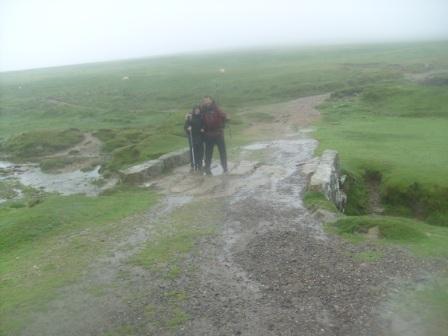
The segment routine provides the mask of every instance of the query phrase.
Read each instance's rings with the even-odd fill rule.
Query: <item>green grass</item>
[[[17,182],[8,180],[3,180],[5,181],[0,181],[0,198],[6,200],[12,199],[18,196],[19,194],[18,190],[17,190],[19,185]]]
[[[256,113],[239,119],[240,111],[250,107],[282,102],[304,96],[328,92],[350,87],[401,79],[405,73],[417,73],[425,71],[425,64],[431,64],[432,69],[442,69],[447,66],[448,43],[444,42],[433,43],[307,48],[293,48],[281,50],[253,50],[228,52],[219,54],[187,55],[103,63],[4,73],[0,73],[0,133],[4,141],[21,133],[52,130],[59,131],[75,127],[83,131],[109,130],[102,132],[106,153],[112,153],[112,161],[108,167],[113,170],[131,163],[151,158],[157,154],[185,146],[186,141],[182,136],[183,115],[205,95],[213,95],[239,126],[234,127],[235,142],[240,143],[239,134],[249,122],[268,122],[273,117],[265,113]],[[227,69],[224,74],[219,72],[220,67]],[[121,79],[125,76],[130,78],[125,81]]]
[[[305,193],[303,200],[306,207],[310,209],[319,209],[319,208],[331,211],[336,212],[338,211],[336,207],[333,203],[326,199],[326,198],[322,193],[318,192],[309,192],[309,191]]]
[[[412,242],[421,240],[425,238],[425,234],[421,229],[418,222],[413,220],[396,217],[385,217],[355,216],[351,216],[340,219],[335,223],[339,234],[355,234],[362,233],[366,234],[370,228],[377,227],[382,238],[393,241],[412,241]]]
[[[256,110],[261,107],[309,95],[338,91],[322,108],[323,117],[316,134],[321,142],[321,149],[330,147],[340,151],[343,167],[351,173],[352,183],[351,197],[359,200],[358,205],[349,200],[354,213],[363,214],[367,199],[363,175],[367,169],[380,171],[383,177],[383,190],[391,206],[389,213],[414,215],[408,205],[418,198],[431,213],[422,214],[440,225],[446,222],[445,204],[441,200],[445,194],[447,158],[447,92],[443,77],[419,84],[408,81],[406,75],[448,69],[448,42],[430,43],[258,50],[200,55],[186,55],[13,72],[0,73],[0,150],[23,160],[51,154],[69,148],[81,140],[83,131],[93,132],[102,142],[107,158],[102,170],[113,171],[134,163],[153,158],[187,144],[182,130],[184,114],[204,95],[213,95],[232,119],[232,138],[227,137],[229,150],[248,141],[244,131],[250,123],[271,122],[274,111]],[[108,236],[124,230],[118,223],[119,219],[148,207],[154,202],[155,196],[142,190],[122,190],[96,198],[78,196],[63,197],[52,195],[39,204],[26,201],[10,202],[0,206],[0,314],[2,318],[1,332],[10,334],[26,322],[26,313],[44,305],[60,286],[75,280],[88,262],[108,247]],[[220,219],[219,207],[212,202],[206,208],[196,205],[180,208],[165,224],[157,228],[157,235],[132,262],[157,272],[168,281],[175,281],[184,273],[186,256],[194,251],[198,239],[213,232]],[[403,243],[421,254],[447,256],[447,229],[404,219],[383,218],[386,224],[373,223],[381,227],[386,241]],[[176,328],[187,319],[180,303],[171,305],[163,326]],[[316,195],[307,195],[305,203],[329,206]],[[216,223],[202,223],[206,211],[216,212]],[[11,199],[11,187],[1,183],[0,192]],[[131,333],[126,326],[116,334]],[[363,237],[359,234],[346,233],[347,237]],[[62,163],[47,161],[51,168]],[[409,188],[416,182],[423,187]],[[219,72],[220,67],[226,69],[225,75]],[[346,223],[348,229],[358,230]]]
[[[380,235],[380,241],[388,243],[400,244],[409,248],[416,254],[422,256],[431,256],[444,257],[448,256],[448,229],[427,224],[427,223],[411,219],[399,217],[379,216],[348,216],[338,220],[338,221],[331,225],[335,231],[337,233],[354,241],[362,241],[370,228],[377,227]]]
[[[384,256],[382,252],[376,251],[364,251],[358,253],[353,256],[354,260],[361,262],[374,262],[380,260]]]
[[[2,206],[11,207],[21,207],[17,205],[21,203],[23,207],[25,206],[34,199],[35,200],[40,198],[42,194],[40,191],[23,185],[19,181],[15,180],[5,179],[7,180],[0,180],[0,198],[9,201],[4,204],[0,204],[0,210]],[[20,195],[21,197],[16,201],[10,201]]]
[[[320,140],[319,152],[328,147],[339,151],[343,168],[349,177],[345,187],[348,195],[347,214],[357,215],[366,214],[368,210],[368,188],[365,177],[367,172],[377,172],[381,177],[380,191],[383,204],[388,215],[412,217],[422,219],[432,224],[448,227],[448,181],[447,177],[448,157],[445,152],[448,147],[448,88],[445,84],[429,85],[425,82],[415,83],[404,78],[397,80],[380,82],[338,91],[319,108],[324,113],[315,136]]]
[[[64,197],[51,195],[39,204],[31,208],[12,208],[5,204],[0,209],[0,272],[1,276],[0,289],[0,315],[2,319],[0,334],[11,334],[25,323],[27,315],[30,311],[44,308],[46,302],[55,296],[58,288],[77,279],[93,257],[105,252],[109,247],[110,238],[125,229],[119,223],[120,219],[149,207],[156,199],[154,194],[144,190],[118,190],[107,195],[94,198],[77,195]]]
[[[448,90],[431,89],[408,86],[405,93],[387,87],[373,88],[374,92],[380,92],[374,102],[366,101],[366,97],[372,92],[368,90],[359,97],[346,100],[336,99],[328,102],[321,107],[324,117],[318,128],[316,135],[320,142],[321,148],[334,148],[339,151],[344,168],[361,176],[366,169],[381,171],[386,183],[404,185],[408,185],[416,181],[425,184],[437,184],[443,186],[448,186],[448,181],[446,177],[448,162],[448,156],[444,154],[448,145],[448,108]],[[418,103],[413,100],[417,97]]]
[[[54,158],[49,158],[41,160],[40,161],[39,166],[43,172],[52,173],[52,172],[56,172],[61,169],[69,165],[74,163],[78,160],[77,158],[69,157],[56,157]]]
[[[42,130],[31,131],[19,134],[9,138],[2,147],[2,149],[15,158],[20,159],[30,159],[45,155],[53,154],[59,151],[69,148],[82,141],[83,137],[82,133],[79,129],[49,130],[40,129]]]

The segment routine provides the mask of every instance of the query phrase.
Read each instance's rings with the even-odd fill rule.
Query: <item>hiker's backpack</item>
[[[225,125],[226,117],[224,113],[220,111],[214,110],[216,111],[209,112],[205,112],[203,118],[206,130],[206,131],[210,132],[217,131],[223,129]]]

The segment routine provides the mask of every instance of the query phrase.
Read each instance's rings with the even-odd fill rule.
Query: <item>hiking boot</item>
[[[210,176],[212,176],[212,173],[210,169],[205,169],[205,175]]]

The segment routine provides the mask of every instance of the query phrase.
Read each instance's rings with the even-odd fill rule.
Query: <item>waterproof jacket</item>
[[[204,122],[201,114],[188,114],[184,125],[184,129],[187,134],[189,138],[190,134],[187,127],[191,127],[191,134],[193,139],[193,143],[196,144],[202,143],[203,139],[203,132],[200,131],[204,129]]]
[[[203,121],[205,133],[205,136],[209,138],[214,138],[223,137],[224,133],[225,124],[227,120],[227,115],[223,112],[218,109],[213,109],[215,110],[210,110],[203,112]]]

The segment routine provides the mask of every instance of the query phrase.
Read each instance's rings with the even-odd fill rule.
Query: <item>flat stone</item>
[[[158,159],[163,162],[164,168],[164,170],[167,171],[171,170],[174,168],[181,166],[190,162],[190,152],[188,148],[187,148],[176,151],[168,153],[163,155]]]
[[[158,176],[162,174],[164,169],[164,162],[159,159],[155,159],[157,160],[153,160],[147,161],[142,163],[128,168],[119,172],[120,175],[120,179],[123,183],[135,185],[140,184],[145,182],[149,179]]]
[[[310,176],[315,173],[320,161],[318,157],[316,157],[312,159],[299,165],[301,168],[301,173],[305,175]]]
[[[132,166],[126,169],[119,171],[120,179],[122,183],[135,185],[142,184],[153,178],[161,175],[165,172],[186,164],[190,162],[189,149],[187,148],[162,155],[158,159],[147,161],[137,165]]]

